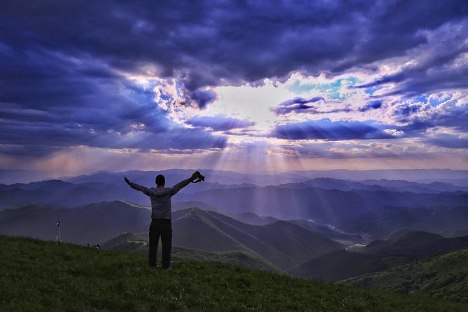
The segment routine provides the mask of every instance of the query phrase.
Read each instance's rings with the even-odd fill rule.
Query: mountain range
[[[348,191],[312,187],[296,188],[277,186],[251,187],[209,190],[190,194],[181,194],[178,199],[185,200],[196,200],[222,209],[224,213],[231,214],[247,212],[253,212],[259,215],[270,216],[280,219],[310,219],[321,224],[329,224],[348,232],[370,234],[374,236],[384,236],[398,229],[408,229],[421,230],[439,233],[459,229],[463,230],[467,229],[467,192],[459,191],[455,192],[421,193],[386,191],[352,190]]]
[[[269,216],[275,219],[304,219],[323,225],[330,225],[346,233],[365,234],[383,238],[392,232],[401,229],[421,230],[443,234],[450,232],[467,230],[467,188],[456,185],[438,182],[428,184],[394,180],[373,180],[353,181],[328,178],[318,178],[297,182],[277,185],[261,186],[245,183],[232,185],[243,175],[226,172],[213,171],[208,174],[218,181],[209,181],[199,184],[191,184],[174,197],[175,208],[178,202],[201,203],[226,215],[241,219],[248,218],[246,214],[253,213],[260,216]],[[140,184],[151,186],[154,172],[146,172],[132,171],[123,173],[104,173],[67,179],[69,181],[53,180],[22,184],[0,185],[0,210],[32,204],[45,204],[51,206],[72,208],[103,201],[122,200],[148,207],[149,203],[147,196],[128,187],[123,181],[122,176],[127,175]],[[174,182],[186,177],[188,170],[167,171]],[[228,177],[239,177],[232,180]]]
[[[276,175],[260,175],[218,171],[204,171],[206,182],[189,185],[173,198],[173,250],[176,258],[222,262],[271,271],[282,271],[294,276],[337,282],[362,276],[365,280],[355,280],[365,285],[366,278],[377,282],[378,273],[390,273],[388,277],[396,276],[395,267],[411,272],[412,265],[462,249],[467,248],[467,185],[460,183],[467,171],[436,171],[382,172],[383,176],[373,176],[374,172],[359,173],[355,171],[295,172]],[[104,249],[147,254],[147,233],[151,215],[148,197],[128,187],[123,180],[123,175],[142,185],[153,186],[156,172],[129,171],[121,173],[98,173],[90,175],[26,183],[0,184],[0,234],[38,238],[53,241],[57,241],[59,220],[61,241],[83,245],[100,243]],[[192,170],[163,170],[169,186],[189,176]],[[403,173],[409,174],[412,179],[402,180]],[[389,278],[385,281],[397,281],[397,278]],[[316,176],[322,173],[330,177]]]

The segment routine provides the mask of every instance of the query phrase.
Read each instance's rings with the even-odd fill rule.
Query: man
[[[185,187],[190,183],[204,180],[204,178],[197,170],[191,177],[180,182],[171,188],[165,188],[165,177],[162,175],[157,175],[155,180],[156,188],[148,188],[132,182],[126,177],[124,177],[125,182],[132,188],[141,192],[150,197],[152,209],[152,220],[149,231],[149,266],[156,267],[157,252],[158,242],[161,236],[162,246],[162,268],[169,268],[170,264],[172,239],[171,208],[171,197],[175,195],[178,191]]]

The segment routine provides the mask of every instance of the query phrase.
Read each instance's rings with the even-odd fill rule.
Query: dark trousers
[[[153,219],[150,226],[149,233],[149,266],[156,266],[157,256],[157,251],[158,243],[161,236],[162,248],[162,267],[167,269],[170,265],[171,256],[172,238],[172,226],[171,219]]]

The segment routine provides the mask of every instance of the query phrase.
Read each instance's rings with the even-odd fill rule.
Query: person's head
[[[165,178],[164,176],[160,174],[161,175],[157,175],[155,179],[155,182],[158,187],[164,187],[165,183]]]

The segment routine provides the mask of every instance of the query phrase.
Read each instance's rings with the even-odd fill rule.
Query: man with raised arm
[[[204,177],[197,170],[191,177],[182,181],[170,188],[165,188],[165,177],[162,175],[157,175],[155,180],[156,188],[148,188],[132,182],[126,177],[124,177],[125,182],[132,188],[141,192],[150,197],[152,209],[152,220],[149,231],[149,265],[156,268],[157,252],[158,243],[161,236],[162,248],[162,268],[169,268],[171,257],[172,238],[171,207],[171,197],[175,195],[178,191],[187,186],[189,183],[203,181]]]

